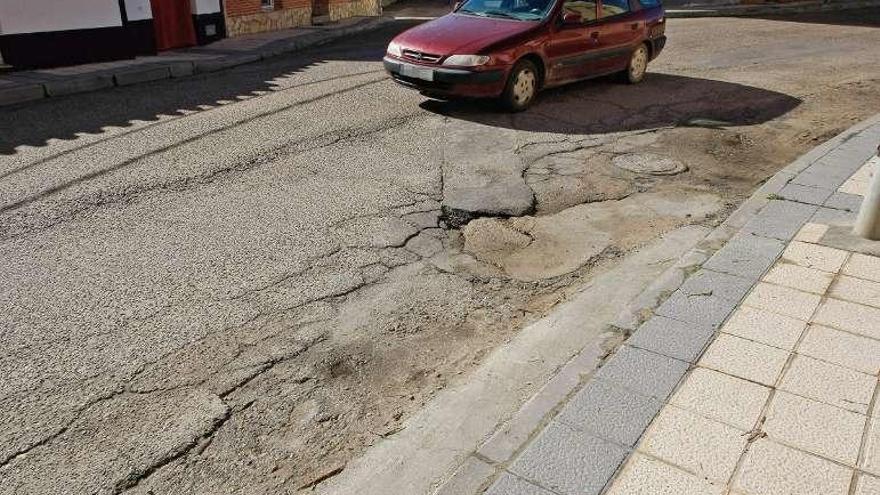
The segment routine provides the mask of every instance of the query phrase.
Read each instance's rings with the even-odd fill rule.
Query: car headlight
[[[390,42],[387,48],[387,53],[393,56],[400,57],[402,56],[402,47],[398,44],[394,42]]]
[[[443,63],[443,65],[460,66],[465,66],[467,67],[483,65],[489,62],[490,57],[486,55],[450,55]]]

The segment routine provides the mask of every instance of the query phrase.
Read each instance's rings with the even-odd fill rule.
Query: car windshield
[[[505,18],[523,21],[538,21],[543,19],[549,12],[553,4],[553,0],[468,0],[456,11],[461,14],[498,18]]]

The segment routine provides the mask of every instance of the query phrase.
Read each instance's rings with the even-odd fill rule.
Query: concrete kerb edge
[[[795,4],[731,6],[720,6],[716,7],[708,6],[704,8],[695,7],[680,9],[668,9],[666,13],[667,17],[672,18],[732,17],[744,17],[765,15],[820,12],[836,10],[849,10],[869,7],[880,6],[880,0],[856,0],[854,1],[832,2],[807,2]]]
[[[389,18],[378,17],[365,20],[349,26],[321,31],[310,39],[295,40],[273,49],[258,49],[248,52],[202,61],[177,61],[147,65],[143,67],[126,67],[112,72],[100,71],[105,79],[109,78],[110,83],[99,87],[85,87],[81,92],[73,85],[70,90],[54,96],[48,86],[59,82],[36,82],[31,85],[19,85],[6,89],[0,90],[0,107],[31,102],[46,98],[91,92],[121,86],[125,86],[167,79],[180,79],[204,73],[214,72],[271,58],[327,43],[342,37],[381,28],[394,20]],[[163,69],[168,75],[156,77]],[[141,80],[135,80],[142,74]]]
[[[737,234],[771,202],[770,196],[777,194],[798,174],[865,130],[880,124],[880,113],[866,119],[810,150],[776,173],[762,185],[722,223],[705,236],[699,244],[680,258],[678,263],[664,272],[658,279],[666,282],[662,287],[649,287],[634,300],[646,303],[640,306],[631,307],[616,320],[620,322],[632,321],[636,323],[621,326],[613,325],[620,337],[602,358],[602,366],[627,343],[627,339],[638,326],[649,319],[666,298],[681,287],[693,273],[699,270],[707,260]],[[433,495],[454,495],[446,489],[456,485],[461,488],[459,476],[470,476],[468,483],[476,489],[475,493],[481,493],[506,472],[506,469],[568,402],[576,394],[587,385],[602,367],[594,368],[591,373],[580,373],[578,380],[572,380],[572,373],[578,373],[577,363],[585,361],[579,352],[558,370],[556,375],[533,396],[506,422],[501,425],[438,486]],[[498,435],[517,428],[517,423],[529,423],[534,425],[534,431],[504,460],[494,459],[481,454],[481,450]],[[534,405],[547,390],[555,390],[555,394],[564,396],[556,404],[544,404],[544,416],[538,421],[531,417],[523,417],[526,410]],[[471,457],[493,467],[494,473],[473,478],[473,471],[461,469]],[[628,459],[628,455],[607,482],[606,489],[611,484]],[[693,366],[692,364],[680,377],[677,387]],[[658,289],[665,296],[657,298]],[[760,276],[752,283],[757,283]]]

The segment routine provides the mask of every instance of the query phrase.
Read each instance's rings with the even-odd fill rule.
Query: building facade
[[[226,23],[229,36],[233,36],[305,26],[357,16],[372,16],[381,14],[380,0],[225,0]]]
[[[0,0],[0,53],[6,63],[18,69],[49,67],[132,58],[138,55],[153,54],[162,50],[208,43],[225,36],[225,21],[220,0]]]

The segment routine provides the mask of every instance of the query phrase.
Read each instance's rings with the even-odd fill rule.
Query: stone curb
[[[269,45],[246,52],[210,59],[190,61],[177,60],[126,67],[109,71],[96,71],[92,73],[49,80],[41,80],[37,77],[22,76],[33,81],[26,84],[16,84],[8,87],[0,86],[0,106],[5,106],[30,102],[46,98],[132,85],[172,78],[182,78],[226,69],[271,58],[327,43],[352,34],[378,29],[394,20],[389,18],[377,17],[363,20],[352,25],[332,30],[323,30],[305,34],[288,40],[270,43]]]
[[[736,5],[714,6],[709,5],[701,6],[697,5],[684,8],[670,8],[666,10],[667,17],[672,18],[730,17],[740,17],[782,14],[822,12],[857,9],[862,8],[880,6],[880,0],[857,0],[825,1],[818,0],[812,1],[770,5]]]
[[[576,355],[532,398],[457,468],[433,495],[455,495],[485,493],[489,495],[551,495],[570,492],[564,487],[578,487],[579,493],[598,495],[611,482],[658,411],[715,336],[722,324],[781,254],[785,246],[805,222],[828,215],[855,216],[854,210],[834,208],[834,191],[856,170],[852,163],[860,164],[874,153],[880,138],[880,114],[861,122],[806,153],[774,175],[699,244],[638,297],[618,318],[617,326],[625,335],[632,334],[596,372],[590,375],[596,355]],[[565,459],[590,459],[574,474]],[[799,181],[808,182],[822,181],[822,187],[799,185]],[[786,191],[797,191],[799,198],[785,198]],[[826,191],[805,191],[794,186]]]

